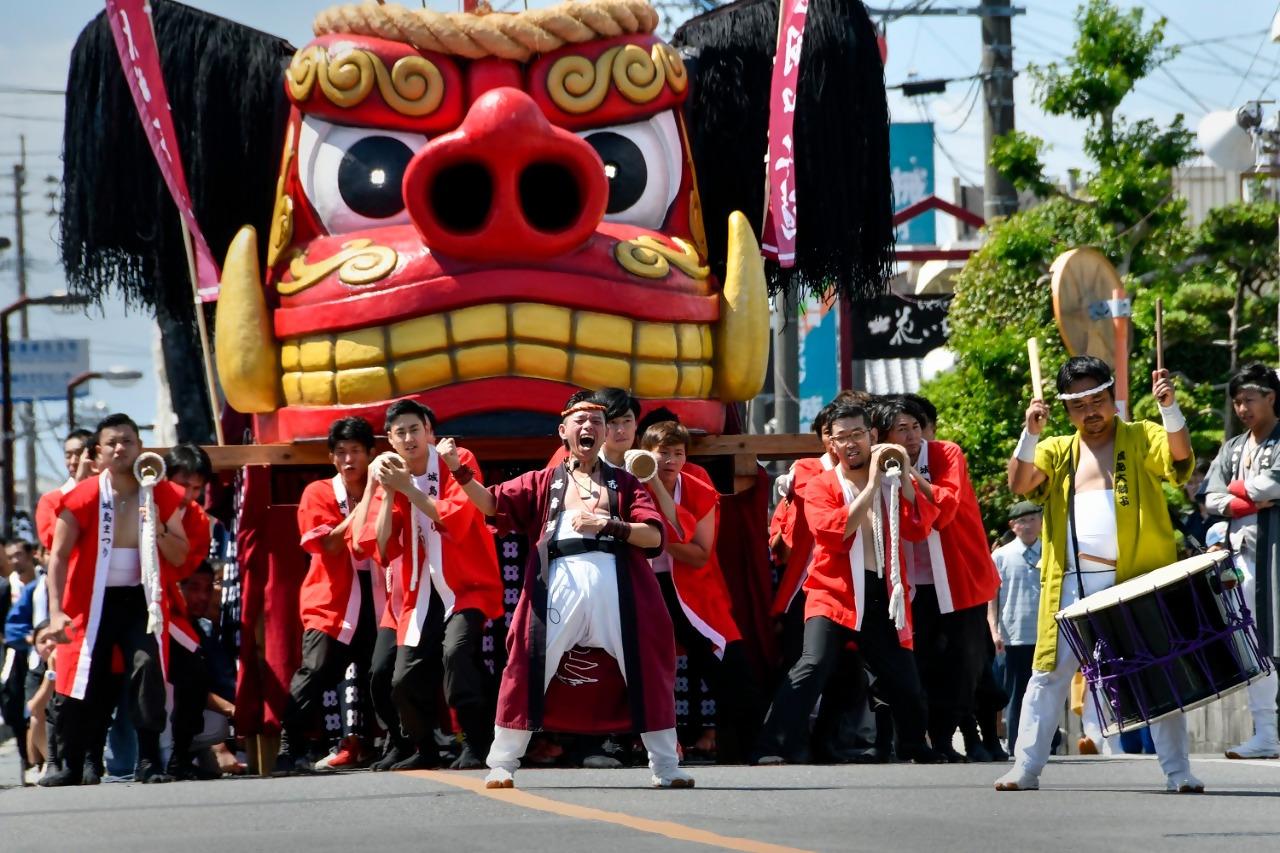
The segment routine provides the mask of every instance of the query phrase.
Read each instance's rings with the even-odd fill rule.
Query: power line
[[[1159,70],[1169,78],[1177,88],[1193,100],[1200,108],[1206,112],[1212,111],[1208,106],[1179,80],[1164,64],[1159,66]]]
[[[1258,47],[1250,61],[1249,65],[1228,102],[1233,104],[1248,78],[1255,64],[1263,49],[1269,42],[1268,36],[1264,34],[1263,38],[1261,39]],[[1280,3],[1277,4],[1272,16],[1274,18],[1277,13],[1280,13]]]
[[[1193,40],[1187,43],[1188,46],[1197,48],[1205,54],[1211,57],[1221,66],[1244,76],[1248,74],[1240,71],[1239,67],[1230,62],[1215,50],[1210,49],[1206,44],[1197,44],[1196,42],[1199,38],[1199,34],[1193,32],[1165,13],[1148,0],[1147,7],[1166,20],[1171,26]]]
[[[6,113],[0,113],[0,118],[24,121],[39,121],[60,123],[64,123],[64,118],[60,117],[42,116],[36,116]]]
[[[40,88],[18,87],[12,86],[0,85],[0,94],[29,95],[66,96],[66,90]]]

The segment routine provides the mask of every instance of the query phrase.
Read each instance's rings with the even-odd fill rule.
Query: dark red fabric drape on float
[[[758,676],[765,677],[778,662],[779,652],[770,611],[774,593],[771,569],[768,554],[768,525],[770,477],[762,468],[757,468],[756,485],[737,495],[721,495],[720,533],[717,543],[717,553],[732,600],[734,614]]]
[[[272,505],[273,475],[269,467],[245,468],[237,542],[242,586],[241,643],[235,721],[238,734],[278,734],[292,676],[300,661],[302,627],[299,615],[299,592],[308,568],[308,558],[299,545],[295,502]],[[770,675],[779,655],[770,610],[774,592],[767,548],[767,519],[770,478],[759,468],[755,485],[739,495],[722,495],[720,531],[717,551],[732,600],[732,608],[757,673],[763,679]],[[548,705],[559,710],[543,721],[548,729],[588,733],[622,731],[630,727],[625,701],[620,701],[621,672],[605,652],[593,651],[562,668],[569,680],[553,679]],[[595,682],[574,683],[572,667],[594,664]]]
[[[308,557],[300,548],[295,504],[271,505],[271,471],[267,467],[247,468],[241,510],[241,524],[237,537],[242,589],[242,636],[235,719],[237,733],[248,735],[279,733],[280,719],[288,699],[289,681],[300,662],[302,628],[299,612],[299,592],[308,568]]]

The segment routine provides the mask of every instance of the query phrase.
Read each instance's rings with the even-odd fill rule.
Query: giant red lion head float
[[[516,14],[444,13],[371,4],[333,7],[318,14],[313,42],[296,50],[279,40],[171,2],[155,2],[153,20],[198,217],[225,263],[216,315],[216,365],[228,405],[249,416],[256,441],[320,437],[334,417],[358,413],[379,426],[388,403],[407,396],[425,401],[456,432],[544,433],[576,387],[624,386],[649,406],[667,405],[691,427],[715,433],[736,427],[732,405],[754,398],[764,384],[769,348],[769,291],[871,295],[881,288],[892,239],[883,77],[867,12],[851,0],[811,0],[796,130],[801,212],[799,263],[787,271],[763,264],[757,241],[763,201],[768,85],[777,28],[777,3],[741,0],[685,25],[670,45],[655,34],[659,16],[642,0],[587,0]],[[64,257],[74,286],[98,294],[113,286],[157,307],[172,375],[194,362],[179,233],[144,143],[101,18],[80,37],[69,79]]]

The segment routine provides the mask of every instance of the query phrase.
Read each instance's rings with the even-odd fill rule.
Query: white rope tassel
[[[145,520],[142,525],[141,534],[142,540],[139,555],[143,585],[147,603],[148,617],[147,632],[159,636],[163,633],[163,611],[161,605],[161,588],[158,551],[157,516],[158,512],[154,497],[154,485],[159,480],[140,481],[142,503],[145,508]]]
[[[892,590],[889,605],[889,614],[897,630],[903,630],[906,626],[906,604],[905,591],[901,577],[899,516],[898,507],[901,484],[901,467],[890,467],[883,473],[889,487],[888,508],[889,540],[884,555],[884,561],[888,564]]]

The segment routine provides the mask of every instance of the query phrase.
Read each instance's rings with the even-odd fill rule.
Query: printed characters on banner
[[[196,219],[181,160],[151,19],[150,4],[145,0],[107,0],[106,5],[111,28],[125,73],[141,122],[163,178],[192,238],[199,293],[202,301],[217,301],[220,272]]]
[[[784,269],[794,266],[796,257],[797,209],[795,180],[794,124],[803,41],[809,0],[795,0],[784,7],[779,33],[779,51],[775,57],[770,99],[768,163],[769,201],[766,213],[761,247],[765,256],[777,261]]]

